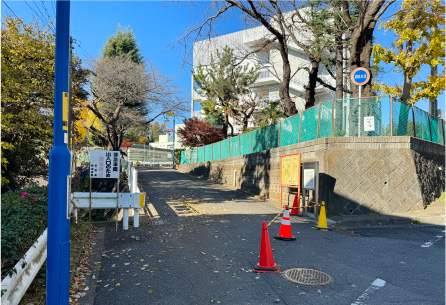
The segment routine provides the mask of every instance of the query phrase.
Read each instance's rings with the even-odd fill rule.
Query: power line
[[[40,17],[38,13],[32,8],[26,0],[24,1],[27,6],[32,10],[37,18],[47,27],[53,32],[54,35],[55,33],[55,32],[53,28],[53,26],[48,25],[48,23]],[[34,4],[36,3],[33,0]]]
[[[17,19],[20,19],[8,5],[4,0],[1,1],[5,4],[5,5],[10,11]]]

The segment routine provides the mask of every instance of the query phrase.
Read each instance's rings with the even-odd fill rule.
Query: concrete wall
[[[275,202],[279,205],[280,191],[280,155],[301,152],[302,162],[319,161],[320,181],[320,201],[326,201],[328,215],[345,214],[355,214],[403,212],[413,211],[422,209],[439,196],[445,188],[444,168],[445,164],[445,146],[405,136],[400,137],[368,137],[324,138],[242,156],[208,162],[180,165],[180,171],[202,176],[216,182],[233,186],[233,176],[236,169],[236,187]],[[284,187],[284,199],[286,199],[288,189]]]

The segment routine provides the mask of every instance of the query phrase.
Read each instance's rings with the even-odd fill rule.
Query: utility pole
[[[49,167],[48,227],[46,305],[69,305],[70,258],[70,224],[69,205],[71,180],[70,173],[70,153],[68,149],[68,87],[70,43],[69,38],[70,12],[70,1],[59,0],[56,4],[56,37],[54,111],[54,129],[53,146],[50,152]]]
[[[430,98],[429,107],[429,114],[432,116],[437,118],[438,116],[438,109],[437,111],[438,105],[438,97],[432,97]],[[430,66],[431,70],[431,76],[436,76],[437,74],[437,65],[433,66]]]

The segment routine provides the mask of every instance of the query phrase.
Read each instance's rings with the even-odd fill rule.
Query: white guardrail
[[[47,228],[43,233],[14,267],[15,271],[8,275],[2,280],[1,285],[2,296],[1,297],[1,304],[17,305],[34,279],[47,257]],[[134,215],[139,215],[140,208],[144,205],[145,197],[145,193],[141,193],[137,184],[138,174],[136,169],[129,164],[129,168],[124,170],[128,173],[128,180],[130,193],[120,193],[119,207],[124,210],[123,225],[125,231],[125,224],[128,230],[128,212],[130,208],[134,209]],[[92,208],[115,208],[117,203],[117,193],[92,193]],[[89,208],[89,193],[79,193],[73,193],[70,205],[70,212],[76,213],[75,205],[79,208]],[[134,217],[134,227],[139,227],[139,217]],[[73,204],[77,199],[77,203]],[[124,215],[127,214],[127,219]]]

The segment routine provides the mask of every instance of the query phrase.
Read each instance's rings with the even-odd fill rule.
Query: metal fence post
[[[134,168],[132,168],[133,172],[132,177],[132,188],[131,192],[133,193],[137,193],[138,187],[138,171]],[[134,228],[140,227],[139,226],[139,209],[137,208],[135,209],[133,209],[134,219]]]
[[[390,136],[393,136],[393,103],[391,95],[389,100],[390,106]]]
[[[319,139],[320,129],[320,123],[321,111],[321,107],[322,103],[320,103],[319,106],[318,122],[317,133],[317,139]]]
[[[301,111],[300,116],[300,121],[299,132],[298,139],[298,143],[300,143],[301,137],[302,122],[302,118],[303,116]]]
[[[416,139],[416,125],[415,116],[414,107],[412,103],[412,105],[411,109],[412,107],[413,121],[414,136]]]
[[[335,131],[334,133],[335,121],[334,123],[335,117],[335,113],[334,115],[335,109],[335,104],[336,100],[333,100],[332,103],[332,137],[334,137]]]

